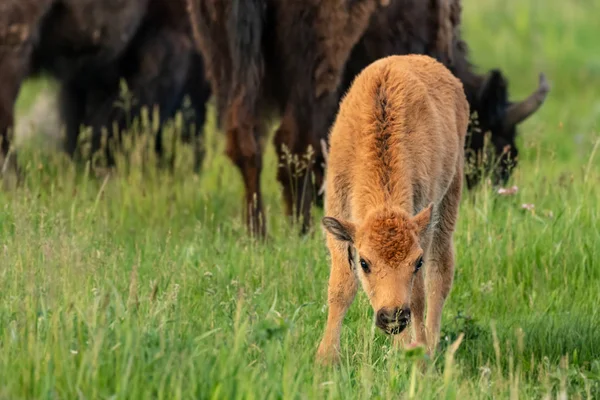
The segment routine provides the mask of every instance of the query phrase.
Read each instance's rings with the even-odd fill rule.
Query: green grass
[[[343,358],[337,369],[315,367],[314,356],[325,323],[328,258],[320,228],[310,237],[298,238],[285,221],[275,177],[276,158],[269,146],[263,180],[272,239],[267,245],[249,241],[241,220],[242,185],[237,172],[223,154],[223,140],[209,123],[209,151],[201,177],[191,175],[190,149],[186,147],[173,176],[151,170],[144,177],[139,153],[135,153],[130,171],[105,179],[88,179],[60,154],[28,149],[23,155],[26,183],[15,192],[0,192],[0,399],[39,398],[215,398],[558,398],[600,398],[600,191],[600,110],[600,54],[597,50],[597,19],[600,3],[591,1],[525,0],[464,0],[464,32],[480,70],[499,66],[510,79],[512,96],[522,97],[535,87],[539,70],[547,73],[553,88],[543,108],[520,128],[521,163],[513,181],[521,188],[515,197],[498,197],[486,187],[463,199],[455,240],[458,264],[454,288],[444,310],[442,350],[436,363],[422,376],[415,364],[421,355],[393,351],[390,340],[373,327],[371,308],[362,292],[348,313],[342,333]],[[27,110],[41,82],[25,85],[18,109]],[[462,333],[466,335],[452,362],[445,364],[446,348]],[[535,212],[522,210],[521,203],[535,203]]]

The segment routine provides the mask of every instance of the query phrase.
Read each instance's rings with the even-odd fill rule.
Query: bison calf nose
[[[388,334],[398,334],[407,326],[410,321],[410,309],[406,307],[404,308],[382,308],[377,312],[376,321],[377,326]]]

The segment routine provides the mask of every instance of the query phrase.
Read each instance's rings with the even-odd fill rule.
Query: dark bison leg
[[[310,227],[310,216],[311,205],[315,191],[311,171],[312,173],[315,161],[315,153],[320,151],[312,137],[310,122],[298,115],[294,106],[288,105],[280,126],[275,134],[274,142],[278,156],[278,169],[277,178],[282,186],[287,215],[301,224],[301,232],[306,233]],[[309,144],[312,148],[309,152]],[[302,126],[299,125],[302,120]]]
[[[328,150],[328,135],[330,127],[333,125],[338,107],[338,93],[329,93],[321,98],[318,102],[317,107],[313,109],[318,111],[313,114],[313,121],[315,128],[310,137],[312,146],[315,150],[315,161],[313,165],[314,180],[315,186],[315,203],[318,207],[322,208],[324,204],[324,192],[320,191],[324,188],[325,180],[326,158]]]
[[[1,0],[0,5],[0,176],[10,171],[14,172],[18,177],[18,166],[15,153],[11,155],[10,133],[14,125],[14,105],[20,89],[21,84],[32,68],[32,54],[35,39],[39,29],[40,21],[52,4],[52,0],[22,1],[11,1]]]
[[[0,83],[0,176],[3,175],[10,170],[15,170],[16,166],[16,160],[15,155],[9,155],[11,130],[13,129],[14,123],[14,103],[16,98],[16,94],[14,90]],[[4,78],[7,77],[3,70],[2,66],[0,66],[0,77]]]
[[[85,104],[86,98],[84,92],[83,94],[76,84],[66,82],[61,85],[59,95],[59,110],[61,119],[65,127],[65,135],[64,150],[70,157],[74,158],[78,145],[78,141],[80,130],[80,126],[83,121],[85,110]]]
[[[247,227],[254,236],[266,237],[266,224],[265,215],[263,209],[262,194],[260,186],[260,177],[262,169],[262,150],[260,144],[260,140],[261,134],[257,124],[252,124],[242,119],[237,118],[226,122],[228,127],[227,133],[226,154],[240,170],[244,182],[245,190],[245,204],[244,211],[246,218]],[[233,107],[232,112],[238,115],[244,115],[239,108]]]
[[[134,95],[139,101],[139,107],[134,112],[139,114],[139,109],[144,106],[151,108],[157,104],[159,108],[159,119],[160,123],[155,142],[155,150],[160,159],[164,159],[162,128],[165,121],[173,117],[182,104],[184,92],[184,85],[190,69],[190,57],[192,53],[192,45],[188,37],[184,33],[171,30],[163,30],[153,34],[148,34],[139,48],[138,63],[139,70],[130,78],[131,85]]]
[[[323,142],[327,143],[327,136],[334,119],[337,108],[337,93],[332,92],[324,94],[317,99],[308,93],[295,99],[289,104],[282,118],[282,122],[275,135],[274,142],[279,159],[278,179],[283,188],[283,193],[287,214],[300,221],[302,234],[308,233],[311,223],[311,208],[312,204],[322,207],[323,201],[323,194],[318,193],[325,180],[325,156],[323,152]]]
[[[197,20],[196,42],[205,62],[207,76],[211,83],[212,92],[216,98],[219,128],[223,127],[226,134],[226,153],[241,173],[245,187],[245,207],[246,221],[251,234],[262,236],[266,236],[266,223],[262,203],[262,195],[260,187],[260,176],[262,168],[262,150],[260,141],[262,134],[259,105],[263,105],[265,66],[264,53],[264,25],[267,19],[267,0],[240,0],[224,1],[202,0],[191,3],[190,12],[193,20]],[[193,8],[194,3],[198,6],[198,12]]]
[[[125,128],[127,120],[125,112],[116,106],[119,100],[119,87],[117,82],[105,87],[98,87],[94,86],[85,88],[85,106],[86,110],[83,124],[91,128],[91,143],[90,156],[93,157],[101,153],[104,158],[107,166],[114,166],[114,155],[110,150],[110,146],[111,142],[118,140],[121,130]],[[116,127],[119,132],[114,132]],[[105,140],[103,144],[103,135]]]
[[[23,48],[20,49],[2,48],[3,44],[0,42],[0,177],[9,172],[18,173],[16,154],[10,152],[12,131],[14,127],[14,105],[17,98],[20,87],[28,67],[28,57],[29,51]]]
[[[186,92],[188,93],[191,103],[191,109],[184,112],[184,132],[183,137],[185,141],[190,141],[194,147],[194,172],[199,174],[205,154],[204,140],[204,126],[206,118],[207,104],[211,95],[210,85],[206,79],[202,57],[198,54],[193,54],[185,85]]]
[[[151,110],[156,104],[159,108],[159,129],[157,133],[155,149],[159,157],[163,157],[162,140],[162,125],[169,118],[173,117],[181,103],[183,87],[188,69],[191,46],[188,38],[183,34],[169,30],[162,30],[152,33],[141,33],[142,37],[138,37],[132,46],[132,52],[127,54],[121,62],[123,66],[121,72],[128,85],[129,94],[134,98],[134,104],[130,110],[125,110],[121,107],[115,106],[119,94],[117,85],[103,95],[100,103],[97,107],[91,104],[87,108],[94,111],[91,118],[93,130],[92,152],[100,151],[102,134],[105,127],[112,136],[113,123],[116,123],[120,134],[126,129],[130,119],[137,117],[143,107],[147,107]],[[115,164],[112,155],[109,151],[107,154],[109,166]]]
[[[282,69],[293,71],[293,87],[281,125],[275,137],[275,145],[280,158],[279,162],[284,164],[278,170],[278,178],[283,187],[288,214],[300,219],[303,234],[309,230],[311,222],[310,213],[311,205],[315,200],[319,203],[316,186],[321,186],[323,181],[323,155],[320,140],[325,139],[336,108],[337,93],[344,66],[352,48],[367,27],[370,18],[378,4],[387,5],[388,1],[359,0],[348,2],[320,2],[318,6],[304,5],[308,8],[314,7],[315,19],[309,32],[302,28],[301,18],[309,18],[308,14],[297,8],[298,16],[293,20],[280,22],[292,26],[281,30],[293,32],[286,39],[284,47],[288,49],[303,49],[297,60],[283,59],[287,65]],[[292,160],[286,159],[286,150],[292,154]],[[304,54],[310,54],[312,58],[302,58]],[[280,19],[286,16],[282,14]]]
[[[240,170],[243,178],[246,192],[245,199],[245,211],[248,228],[253,235],[266,237],[266,222],[262,202],[262,194],[260,186],[260,176],[262,168],[262,150],[260,141],[262,133],[259,107],[262,103],[260,100],[263,93],[264,63],[263,45],[264,23],[266,16],[266,0],[234,0],[231,4],[225,23],[228,41],[229,54],[217,63],[231,64],[230,84],[219,82],[218,87],[224,88],[228,87],[226,120],[227,144],[226,153]],[[221,95],[220,106],[225,98]],[[229,62],[225,61],[229,56]]]

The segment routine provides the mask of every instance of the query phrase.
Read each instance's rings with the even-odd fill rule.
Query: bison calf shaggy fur
[[[376,325],[388,334],[394,334],[397,344],[406,343],[410,336],[407,326],[412,323],[416,341],[433,351],[438,343],[443,305],[453,283],[454,268],[453,233],[457,219],[463,178],[464,143],[469,117],[469,107],[462,85],[447,68],[429,56],[411,55],[407,56],[391,56],[374,62],[359,74],[344,99],[330,135],[330,150],[326,177],[325,208],[326,216],[322,221],[327,233],[327,244],[332,260],[328,292],[329,312],[325,332],[318,350],[319,360],[337,360],[342,321],[355,296],[360,281],[376,314]]]
[[[310,210],[315,188],[321,185],[323,174],[320,140],[326,136],[337,109],[339,83],[348,54],[367,26],[370,17],[377,7],[388,4],[389,0],[236,0],[229,1],[191,0],[193,14],[198,22],[197,39],[207,65],[207,72],[216,100],[219,118],[227,137],[226,153],[241,173],[245,187],[245,208],[248,226],[251,232],[262,236],[266,233],[260,181],[266,113],[274,113],[282,117],[274,139],[281,164],[278,169],[278,179],[282,186],[288,215],[297,217],[301,220],[303,232],[308,229],[310,222]],[[311,172],[314,172],[316,183],[311,182]],[[310,146],[313,154],[307,154]]]
[[[60,82],[60,113],[66,129],[65,149],[72,156],[75,152],[81,125],[90,126],[92,130],[92,151],[100,150],[102,135],[113,134],[115,124],[122,131],[130,119],[138,114],[143,106],[158,106],[160,123],[173,116],[183,103],[185,85],[195,87],[190,93],[194,114],[187,122],[195,123],[199,130],[204,124],[206,102],[211,93],[204,79],[202,58],[194,50],[186,0],[3,0],[0,5],[0,138],[1,144],[0,158],[12,159],[11,164],[16,165],[14,157],[8,157],[9,145],[9,133],[14,123],[14,105],[21,84],[26,77],[39,73],[47,73]],[[121,80],[125,80],[135,103],[128,111],[118,105]],[[161,128],[157,132],[157,152],[161,154]]]

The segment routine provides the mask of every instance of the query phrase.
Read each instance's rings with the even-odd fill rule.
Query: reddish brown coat
[[[330,136],[330,150],[326,180],[325,207],[327,217],[322,220],[327,232],[327,244],[332,257],[331,275],[329,285],[329,314],[327,328],[319,349],[320,358],[336,358],[339,345],[339,330],[346,311],[353,299],[360,281],[376,313],[377,325],[388,333],[400,333],[412,320],[417,342],[428,345],[431,351],[437,345],[442,306],[452,284],[454,266],[452,240],[461,194],[464,156],[463,149],[469,117],[469,108],[462,85],[442,64],[427,56],[413,55],[388,57],[373,63],[360,74],[343,100]],[[428,304],[427,329],[424,325],[425,296]],[[424,284],[423,269],[427,278],[427,291]],[[409,339],[404,332],[402,341]]]

